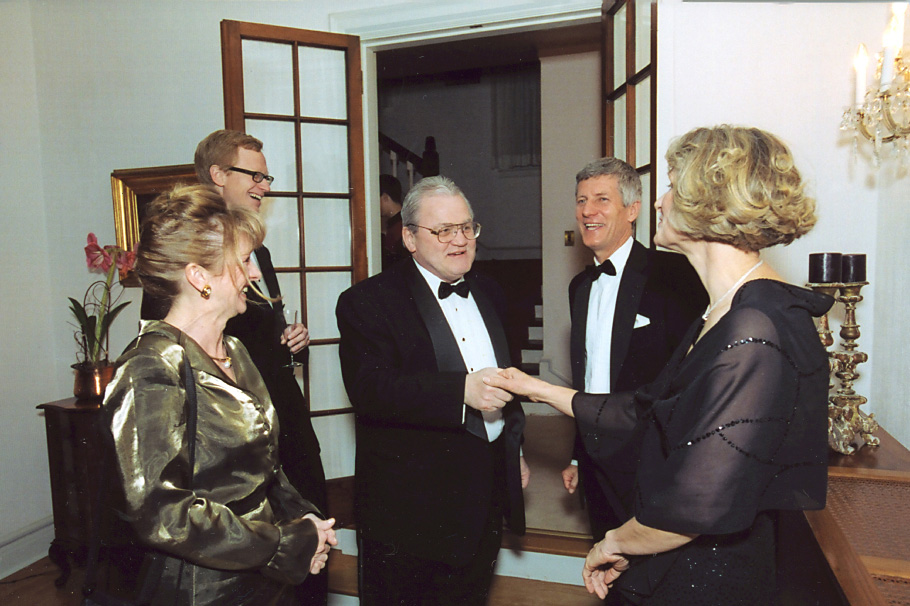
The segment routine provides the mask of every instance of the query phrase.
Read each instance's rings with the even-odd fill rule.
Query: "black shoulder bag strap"
[[[99,432],[108,444],[108,456],[105,456],[100,489],[96,499],[92,520],[92,529],[86,573],[82,589],[84,606],[95,604],[102,606],[144,606],[151,603],[163,572],[166,555],[157,551],[147,552],[148,566],[139,592],[135,600],[127,600],[109,595],[96,590],[99,554],[102,541],[102,511],[107,508],[104,502],[107,495],[115,472],[113,456],[115,451],[112,433],[99,427]],[[197,403],[195,379],[187,356],[184,355],[183,374],[186,397],[186,434],[188,439],[189,489],[193,490],[197,417]]]

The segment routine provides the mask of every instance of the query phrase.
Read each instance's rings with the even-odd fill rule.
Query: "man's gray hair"
[[[417,228],[420,203],[425,198],[437,195],[445,195],[461,197],[465,201],[472,219],[474,215],[470,203],[460,188],[451,180],[442,176],[434,176],[422,179],[411,188],[404,200],[401,211],[402,225],[407,226],[413,233],[417,233]]]
[[[618,184],[624,206],[628,207],[636,201],[640,201],[642,196],[642,189],[641,178],[635,169],[628,163],[615,157],[606,157],[591,162],[576,174],[576,194],[578,184],[589,179],[601,176],[617,176]]]

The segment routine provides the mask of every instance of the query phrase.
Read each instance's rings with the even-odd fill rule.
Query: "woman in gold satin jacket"
[[[227,319],[246,310],[246,289],[260,274],[250,254],[264,239],[264,227],[256,214],[242,209],[228,209],[218,194],[204,186],[178,187],[153,201],[143,223],[137,255],[137,273],[148,294],[170,301],[170,309],[164,320],[143,322],[139,336],[119,358],[116,376],[106,392],[104,406],[110,422],[126,504],[125,515],[143,543],[169,556],[153,603],[246,605],[295,604],[290,586],[323,569],[331,545],[337,544],[331,520],[323,520],[320,512],[290,485],[279,464],[277,417],[262,379],[241,342],[222,333]],[[182,373],[188,359],[196,385],[198,407],[194,466],[191,489],[186,426],[186,394]]]

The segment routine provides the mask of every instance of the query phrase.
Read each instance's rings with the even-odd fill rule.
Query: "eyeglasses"
[[[235,167],[230,167],[226,170],[238,172],[251,176],[254,182],[260,183],[264,180],[270,185],[274,182],[274,177],[263,173],[258,171],[253,171],[246,169]]]
[[[466,238],[473,241],[479,237],[481,230],[481,224],[473,221],[458,225],[450,225],[442,227],[438,229],[433,229],[415,224],[408,225],[428,230],[430,233],[436,236],[440,243],[449,243],[456,237],[459,231],[463,233]]]

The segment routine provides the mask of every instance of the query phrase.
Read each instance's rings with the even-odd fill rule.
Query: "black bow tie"
[[[608,259],[599,265],[592,265],[587,267],[587,268],[592,280],[597,280],[601,275],[616,276],[616,271],[615,267],[611,261]]]
[[[438,293],[439,299],[445,299],[453,293],[455,293],[463,298],[467,298],[469,293],[469,284],[463,280],[455,284],[451,284],[443,281],[439,284]]]

